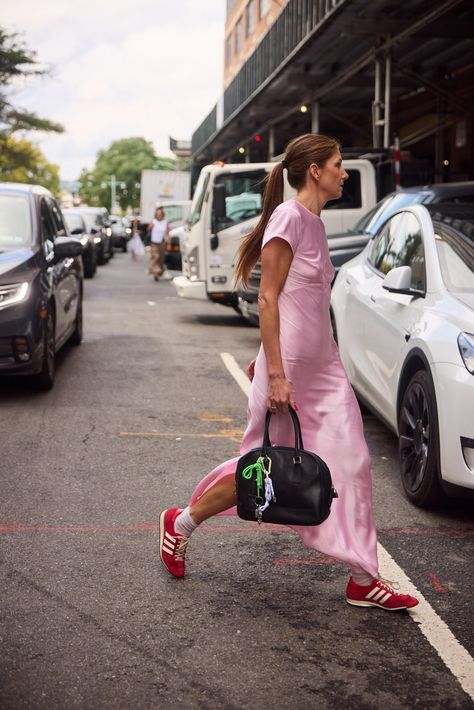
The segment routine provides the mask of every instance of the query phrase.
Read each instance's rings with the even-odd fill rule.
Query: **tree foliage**
[[[168,158],[161,158],[156,156],[152,143],[141,137],[131,137],[114,141],[107,150],[102,150],[98,152],[94,169],[90,171],[83,169],[79,178],[80,186],[80,195],[83,201],[91,205],[102,205],[111,208],[111,181],[114,176],[116,187],[116,201],[124,211],[128,207],[139,207],[140,193],[141,172],[145,169],[175,169],[175,160]]]
[[[50,190],[55,194],[59,194],[60,186],[59,167],[47,161],[41,151],[28,140],[9,137],[4,141],[3,148],[0,154],[0,175],[2,181],[38,184]]]
[[[33,113],[12,105],[5,91],[16,78],[43,75],[47,72],[39,67],[35,52],[28,49],[19,40],[17,34],[8,32],[0,26],[0,179],[39,183],[47,187],[53,185],[56,192],[59,188],[59,175],[57,166],[50,164],[38,149],[23,137],[25,132],[34,131],[61,132],[65,129],[59,124],[40,117]],[[17,132],[21,134],[20,138],[16,137]]]

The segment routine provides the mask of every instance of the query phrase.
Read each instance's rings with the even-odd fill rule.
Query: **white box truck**
[[[190,184],[191,176],[189,172],[185,171],[159,170],[143,170],[141,177],[141,188],[140,207],[141,221],[148,223],[152,221],[157,206],[164,204],[170,205],[189,200],[190,196]]]
[[[232,164],[216,163],[203,168],[198,179],[187,223],[184,227],[181,242],[183,274],[173,280],[178,295],[184,298],[207,299],[239,309],[237,292],[235,291],[234,274],[237,251],[242,237],[254,228],[260,215],[266,175],[273,168],[275,163],[250,163]],[[377,197],[375,168],[368,159],[344,160],[344,166],[349,174],[342,199],[329,205],[321,214],[328,234],[341,232],[352,227],[358,219],[376,204]],[[294,191],[285,180],[285,200],[294,196]]]

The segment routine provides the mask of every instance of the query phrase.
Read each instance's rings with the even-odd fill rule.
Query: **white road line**
[[[447,625],[438,615],[402,569],[380,543],[378,543],[378,553],[381,570],[387,579],[397,580],[403,592],[419,598],[420,604],[409,613],[419,629],[458,681],[467,695],[474,701],[474,660],[468,652],[457,640]],[[237,382],[247,397],[250,391],[250,381],[231,354],[227,353],[221,353],[222,359],[227,369]]]

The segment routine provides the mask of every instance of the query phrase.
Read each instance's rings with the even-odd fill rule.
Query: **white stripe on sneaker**
[[[175,537],[171,536],[166,530],[165,533],[164,537],[168,539],[173,545],[175,541]]]
[[[378,590],[377,594],[373,597],[373,601],[378,601],[387,594],[387,590],[385,589],[378,589]]]
[[[169,546],[169,544],[164,541],[162,547],[162,549],[166,552],[171,555],[174,555],[174,547]]]
[[[374,587],[366,596],[367,601],[368,600],[371,599],[374,595],[380,591],[378,587]]]
[[[392,593],[388,592],[385,595],[385,596],[378,600],[381,605],[382,603],[382,605],[392,597]]]

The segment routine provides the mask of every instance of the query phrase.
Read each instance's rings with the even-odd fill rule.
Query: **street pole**
[[[115,213],[114,212],[115,205],[116,199],[116,180],[115,175],[111,175],[111,181],[110,179],[111,189],[111,214]]]

